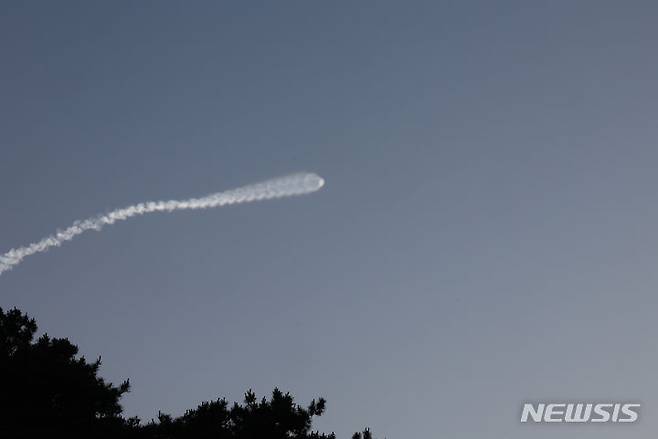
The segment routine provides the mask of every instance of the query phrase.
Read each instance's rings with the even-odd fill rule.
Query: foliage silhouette
[[[270,399],[263,398],[259,401],[254,393],[250,390],[245,395],[243,404],[234,403],[231,407],[225,399],[202,403],[198,408],[188,411],[181,417],[174,419],[168,415],[160,414],[158,421],[148,424],[142,428],[144,437],[174,439],[191,437],[220,439],[229,438],[263,438],[282,439],[287,438],[310,439],[336,439],[334,434],[323,434],[311,431],[311,421],[314,416],[320,416],[325,408],[325,399],[313,400],[306,409],[296,404],[292,396],[275,388]]]
[[[4,313],[0,307],[0,417],[0,437],[10,437],[15,438],[44,436],[48,433],[64,433],[73,437],[85,434],[93,434],[99,438],[125,430],[135,420],[125,420],[120,416],[122,409],[118,401],[129,389],[129,382],[125,381],[117,387],[107,383],[97,375],[101,362],[100,358],[91,364],[83,357],[77,358],[78,348],[65,339],[51,338],[46,334],[33,341],[37,327],[36,322],[16,309]]]
[[[335,439],[335,435],[312,431],[312,420],[325,412],[326,401],[322,398],[312,401],[306,408],[297,404],[292,396],[275,388],[270,398],[258,399],[252,390],[246,393],[242,404],[235,403],[231,405],[224,399],[206,402],[178,417],[160,413],[157,420],[142,425],[138,418],[124,418],[119,400],[130,389],[129,380],[117,386],[106,382],[98,375],[101,359],[89,364],[84,357],[78,357],[78,348],[66,339],[51,338],[46,334],[34,340],[37,326],[35,321],[16,308],[5,312],[0,307],[0,437],[23,439],[54,437],[81,438],[170,439],[194,438],[205,439]],[[368,429],[355,434],[352,439],[373,439]]]

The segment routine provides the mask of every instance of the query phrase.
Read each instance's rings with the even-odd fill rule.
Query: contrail
[[[323,187],[325,179],[313,173],[297,173],[226,191],[212,194],[203,197],[184,200],[156,201],[150,201],[115,210],[108,213],[87,219],[76,221],[69,227],[34,243],[21,247],[15,248],[0,256],[0,275],[18,265],[27,257],[48,250],[52,247],[57,247],[83,233],[90,230],[100,231],[103,227],[143,214],[159,212],[172,212],[176,210],[215,208],[233,204],[246,203],[312,193]]]

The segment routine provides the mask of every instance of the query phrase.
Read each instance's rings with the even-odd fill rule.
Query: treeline
[[[101,359],[88,363],[84,357],[78,355],[78,348],[65,338],[54,338],[44,335],[35,340],[36,321],[16,308],[5,312],[0,307],[0,438],[77,438],[176,439],[189,438],[212,439],[335,439],[334,433],[322,433],[312,430],[313,419],[324,414],[326,403],[322,397],[305,406],[297,404],[291,395],[275,388],[269,398],[259,398],[251,391],[246,392],[242,403],[230,403],[225,399],[206,402],[178,417],[160,413],[157,419],[146,423],[137,418],[124,418],[120,399],[130,388],[129,380],[117,385],[107,382],[98,375]],[[368,429],[353,435],[352,439],[372,439]]]

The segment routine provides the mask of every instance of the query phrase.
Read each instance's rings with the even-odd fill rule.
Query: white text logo
[[[636,403],[524,403],[520,420],[524,423],[635,423],[639,418],[639,410],[641,405]]]

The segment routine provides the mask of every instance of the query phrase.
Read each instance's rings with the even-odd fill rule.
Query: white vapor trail
[[[158,212],[172,212],[177,210],[214,208],[228,205],[300,195],[315,192],[324,186],[324,179],[316,174],[312,173],[297,173],[226,191],[212,194],[199,198],[193,198],[185,200],[151,201],[141,203],[112,211],[106,214],[75,222],[69,227],[32,244],[12,249],[0,256],[0,275],[22,262],[24,258],[57,247],[83,233],[90,230],[100,231],[104,227],[139,215]]]

